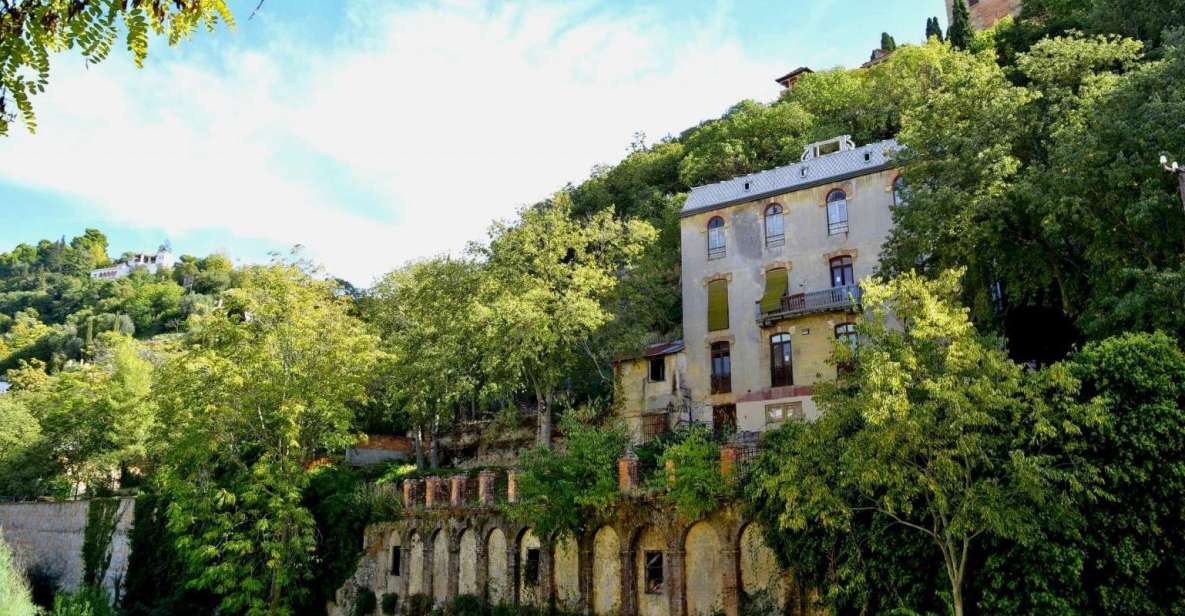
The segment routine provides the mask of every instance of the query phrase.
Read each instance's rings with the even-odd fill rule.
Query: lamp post
[[[1185,167],[1182,167],[1177,161],[1169,162],[1167,156],[1161,155],[1160,161],[1165,170],[1177,176],[1179,184],[1179,191],[1182,201],[1183,210],[1185,208]]]

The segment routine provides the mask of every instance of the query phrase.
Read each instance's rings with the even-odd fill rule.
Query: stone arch
[[[511,603],[513,598],[507,585],[509,564],[507,560],[507,541],[505,532],[499,527],[493,527],[487,536],[487,548],[488,574],[487,578],[489,602],[494,605]]]
[[[449,552],[449,534],[446,528],[438,528],[434,533],[431,547],[432,551],[432,575],[431,594],[435,605],[444,604],[447,598]]]
[[[575,612],[581,610],[580,569],[579,559],[580,555],[579,544],[575,537],[568,536],[554,544],[553,571],[553,577],[556,602],[559,608],[568,611]]]
[[[473,528],[467,527],[460,533],[458,555],[459,559],[458,576],[458,594],[464,594],[479,595],[479,590],[477,586],[477,534]]]
[[[787,574],[779,567],[774,553],[765,542],[761,525],[755,522],[740,525],[737,542],[740,576],[739,585],[744,597],[754,601],[771,601],[779,608],[784,608],[786,604],[790,585]]]
[[[669,590],[671,582],[668,577],[671,569],[668,557],[667,540],[659,529],[651,524],[637,530],[633,544],[635,592],[638,616],[668,616],[670,612]],[[647,553],[660,552],[663,566],[663,584],[656,588],[648,587],[646,577],[646,561]]]
[[[705,616],[722,610],[724,603],[724,590],[723,586],[724,572],[723,543],[716,527],[707,521],[700,521],[687,528],[683,542],[685,553],[685,592],[688,616]]]
[[[545,549],[540,539],[536,536],[531,528],[524,528],[519,532],[517,540],[517,558],[519,570],[518,578],[520,603],[524,605],[543,606],[545,595],[543,585],[545,581],[545,576],[542,570],[542,565],[545,560],[541,552]],[[534,549],[538,551],[534,581],[528,579],[527,572],[529,559],[527,554]]]
[[[408,561],[408,594],[412,595],[425,593],[423,574],[424,568],[425,545],[423,539],[423,535],[419,532],[413,530],[410,534]]]
[[[597,531],[593,539],[593,564],[592,599],[593,613],[599,615],[615,614],[621,611],[622,606],[621,593],[620,540],[616,530],[606,525]]]

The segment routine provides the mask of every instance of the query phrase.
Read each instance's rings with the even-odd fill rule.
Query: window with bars
[[[725,257],[726,251],[724,220],[718,216],[712,218],[708,224],[708,260]]]
[[[645,440],[649,440],[660,436],[666,433],[668,429],[668,418],[666,413],[656,413],[642,416],[642,434]]]
[[[662,551],[654,551],[648,550],[644,552],[644,589],[646,594],[661,594],[664,583],[664,560]]]
[[[765,237],[766,245],[770,247],[780,246],[784,244],[785,240],[784,229],[784,212],[783,207],[779,204],[771,204],[765,210],[764,217]]]
[[[731,367],[730,346],[728,342],[716,342],[711,345],[711,394],[731,393]]]
[[[793,373],[792,360],[791,337],[789,333],[782,333],[770,337],[770,345],[771,387],[778,387],[793,385]]]
[[[834,235],[848,232],[849,228],[849,221],[846,194],[843,190],[835,190],[828,194],[827,203],[828,235]]]

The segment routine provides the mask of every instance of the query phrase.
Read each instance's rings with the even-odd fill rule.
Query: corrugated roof
[[[639,353],[624,355],[617,358],[613,361],[618,362],[639,359],[650,358],[674,354],[684,350],[684,344],[682,340],[674,340],[674,341],[655,343],[646,347]]]
[[[893,166],[892,158],[901,146],[894,140],[886,140],[822,156],[801,162],[735,178],[717,183],[693,188],[682,208],[681,216],[686,216],[726,206],[797,191],[840,180],[876,172]]]

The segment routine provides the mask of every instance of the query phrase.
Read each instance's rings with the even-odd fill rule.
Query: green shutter
[[[788,289],[788,271],[782,268],[770,270],[766,273],[766,285],[764,294],[761,300],[761,312],[766,313],[774,312],[779,309],[781,305],[781,299],[786,293]]]
[[[708,288],[708,331],[715,331],[726,330],[729,326],[728,293],[727,280],[717,280],[709,283]]]

